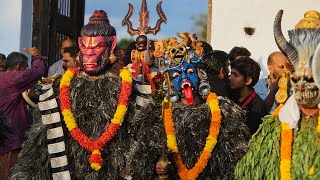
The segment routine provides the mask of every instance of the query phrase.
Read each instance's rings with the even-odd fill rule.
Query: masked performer
[[[126,126],[128,119],[124,117],[129,106],[128,101],[131,91],[131,73],[125,68],[121,70],[121,60],[115,46],[116,40],[116,31],[109,23],[107,15],[104,11],[100,10],[93,13],[89,20],[89,23],[82,28],[81,32],[81,36],[78,40],[80,51],[80,69],[76,68],[69,68],[62,77],[62,79],[57,79],[53,84],[53,88],[47,87],[49,90],[44,94],[40,96],[39,108],[41,111],[41,122],[35,122],[28,134],[29,139],[26,142],[20,155],[19,161],[18,165],[13,168],[11,175],[11,179],[116,179],[121,179],[120,174],[125,165],[125,150],[128,149]],[[60,122],[60,117],[62,118],[64,122]]]
[[[153,27],[149,26],[150,18],[146,0],[142,0],[141,7],[139,13],[139,20],[138,22],[139,26],[135,29],[133,28],[131,20],[130,21],[133,11],[133,6],[129,2],[129,9],[127,14],[122,21],[123,26],[127,25],[127,31],[131,36],[138,35],[135,42],[131,43],[126,50],[127,50],[126,54],[128,58],[126,60],[130,59],[131,61],[128,66],[132,74],[134,81],[134,85],[135,89],[134,93],[136,96],[134,97],[137,110],[142,106],[145,106],[149,103],[154,100],[158,100],[162,99],[162,92],[159,86],[162,80],[155,61],[155,56],[153,55],[154,49],[154,41],[148,39],[147,35],[150,34],[156,35],[160,31],[160,27],[162,23],[166,23],[166,17],[161,7],[162,3],[161,0],[157,5],[156,10],[159,17],[155,26]]]
[[[281,20],[283,12],[281,9],[275,18],[274,29],[275,40],[279,48],[288,58],[293,68],[290,72],[291,83],[294,93],[293,97],[289,98],[287,102],[277,115],[265,117],[263,122],[256,134],[252,137],[249,150],[242,160],[238,163],[235,172],[237,179],[320,179],[320,152],[319,139],[320,135],[319,110],[317,106],[320,102],[319,90],[315,83],[311,65],[320,61],[319,53],[315,53],[316,49],[320,50],[320,14],[315,11],[309,11],[305,13],[304,18],[296,25],[296,29],[289,31],[290,42],[288,42],[284,37],[281,31]]]
[[[163,79],[160,74],[157,67],[157,63],[155,62],[155,58],[153,54],[154,48],[154,42],[149,40],[146,35],[139,35],[136,40],[136,41],[129,45],[127,49],[126,55],[127,55],[126,59],[130,59],[132,63],[128,64],[129,70],[132,74],[133,78],[134,92],[135,97],[135,102],[137,109],[148,104],[153,100],[159,100],[161,103],[162,97],[163,92],[160,85],[162,85]]]
[[[154,179],[158,176],[162,179],[206,179],[214,177],[216,179],[233,179],[233,170],[237,161],[244,155],[246,148],[245,136],[249,134],[248,130],[244,123],[244,115],[239,107],[228,99],[221,97],[217,97],[214,93],[210,93],[210,88],[205,80],[205,73],[194,66],[195,63],[200,63],[201,57],[195,50],[190,44],[190,40],[186,34],[178,34],[185,39],[181,42],[174,38],[162,41],[164,46],[163,56],[160,60],[160,70],[164,72],[166,81],[168,94],[162,104],[163,108],[158,104],[151,103],[147,106],[142,108],[141,112],[136,113],[134,119],[135,125],[141,127],[137,132],[139,138],[138,143],[131,147],[128,160],[130,167],[130,171],[133,179]],[[167,157],[171,164],[166,161]]]

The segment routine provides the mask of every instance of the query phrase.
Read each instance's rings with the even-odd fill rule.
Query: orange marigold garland
[[[281,159],[280,162],[280,171],[281,177],[280,175],[281,180],[290,180],[291,178],[291,162],[292,144],[293,138],[292,133],[292,129],[285,123],[281,123],[281,142],[280,147],[281,145],[280,154]]]
[[[293,139],[292,130],[289,126],[289,125],[285,123],[281,123],[281,133],[280,152],[280,176],[281,180],[290,180],[291,178],[291,167],[292,145]],[[283,106],[283,104],[280,104],[274,111],[272,114],[274,116],[278,115],[280,111]]]
[[[183,162],[182,158],[180,155],[177,144],[173,119],[172,112],[172,104],[165,98],[163,102],[163,110],[164,124],[167,137],[167,145],[170,150],[175,153],[175,161],[178,167],[178,174],[182,180],[192,180],[197,178],[202,171],[203,171],[212,155],[212,152],[216,144],[220,129],[221,121],[221,111],[219,107],[219,102],[217,97],[215,93],[210,93],[207,98],[207,104],[211,111],[211,122],[208,136],[206,139],[206,144],[197,161],[193,168],[189,169],[186,166]]]
[[[60,107],[66,125],[72,137],[83,147],[88,150],[92,152],[92,154],[89,158],[89,162],[91,166],[91,168],[97,171],[100,169],[103,163],[103,160],[101,156],[101,151],[106,145],[117,133],[124,119],[127,110],[127,106],[132,89],[132,80],[131,73],[124,67],[120,73],[120,76],[122,79],[121,91],[119,97],[117,108],[113,118],[110,123],[102,134],[98,139],[94,140],[84,134],[78,126],[77,127],[76,121],[72,112],[70,102],[70,84],[74,76],[78,74],[80,69],[78,68],[69,68],[65,73],[62,78],[60,84],[60,92],[59,96],[61,104]]]

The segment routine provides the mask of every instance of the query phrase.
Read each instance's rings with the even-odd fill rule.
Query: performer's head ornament
[[[93,13],[89,20],[88,24],[83,27],[81,31],[81,37],[78,38],[78,41],[80,49],[80,68],[84,71],[89,75],[99,75],[107,69],[107,66],[115,62],[116,60],[114,53],[114,51],[116,44],[116,32],[113,26],[110,25],[107,13],[102,10],[98,10]]]

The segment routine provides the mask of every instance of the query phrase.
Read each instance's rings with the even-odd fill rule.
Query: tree
[[[119,40],[121,41],[118,42],[118,46],[121,48],[126,49],[128,46],[130,44],[135,41],[134,40],[133,38],[123,38]]]
[[[199,40],[204,41],[206,41],[207,31],[207,14],[205,13],[201,13],[203,14],[194,15],[191,17],[191,21],[192,20],[195,27],[193,27],[193,31],[196,32],[197,35]]]

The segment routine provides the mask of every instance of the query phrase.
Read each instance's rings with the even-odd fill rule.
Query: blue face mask
[[[173,85],[179,96],[186,99],[189,105],[190,105],[194,104],[193,97],[193,92],[196,92],[199,85],[199,79],[196,68],[191,64],[186,62],[181,63],[183,64],[177,66],[173,68],[169,71],[170,78]]]

